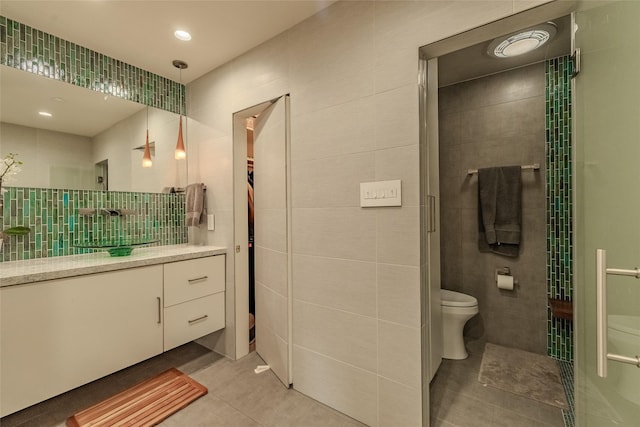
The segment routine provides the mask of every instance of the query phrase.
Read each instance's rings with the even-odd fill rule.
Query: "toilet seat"
[[[477,299],[469,295],[445,289],[441,289],[441,305],[451,307],[474,307],[478,305]]]

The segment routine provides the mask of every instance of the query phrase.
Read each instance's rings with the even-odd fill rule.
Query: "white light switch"
[[[208,214],[207,217],[207,229],[210,231],[214,231],[215,229],[215,218],[214,214]]]
[[[360,207],[366,207],[397,206],[401,206],[401,180],[394,180],[390,181],[383,181],[360,183]]]

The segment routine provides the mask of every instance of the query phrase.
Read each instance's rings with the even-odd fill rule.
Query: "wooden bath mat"
[[[142,382],[97,404],[75,414],[67,419],[67,427],[98,427],[115,426],[140,427],[156,425],[174,413],[187,406],[200,397],[207,394],[208,390],[203,386],[177,369],[173,368]]]

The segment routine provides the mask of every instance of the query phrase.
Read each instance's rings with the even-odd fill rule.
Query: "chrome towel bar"
[[[540,165],[539,163],[535,163],[533,164],[527,165],[523,165],[521,166],[522,170],[538,170],[540,169]],[[478,173],[478,169],[468,169],[467,174],[470,175],[476,174]]]

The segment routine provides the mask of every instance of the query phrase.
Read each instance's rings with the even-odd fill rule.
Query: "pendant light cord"
[[[183,86],[182,81],[182,66],[179,69],[179,76],[181,96],[181,102],[180,109],[182,116],[183,106],[185,106],[184,110],[184,134],[187,135],[188,133],[187,129],[186,106],[185,107],[186,101],[186,86]],[[186,178],[185,189],[189,182],[189,155],[185,159],[185,168]],[[186,154],[187,148],[185,143],[185,152]]]

